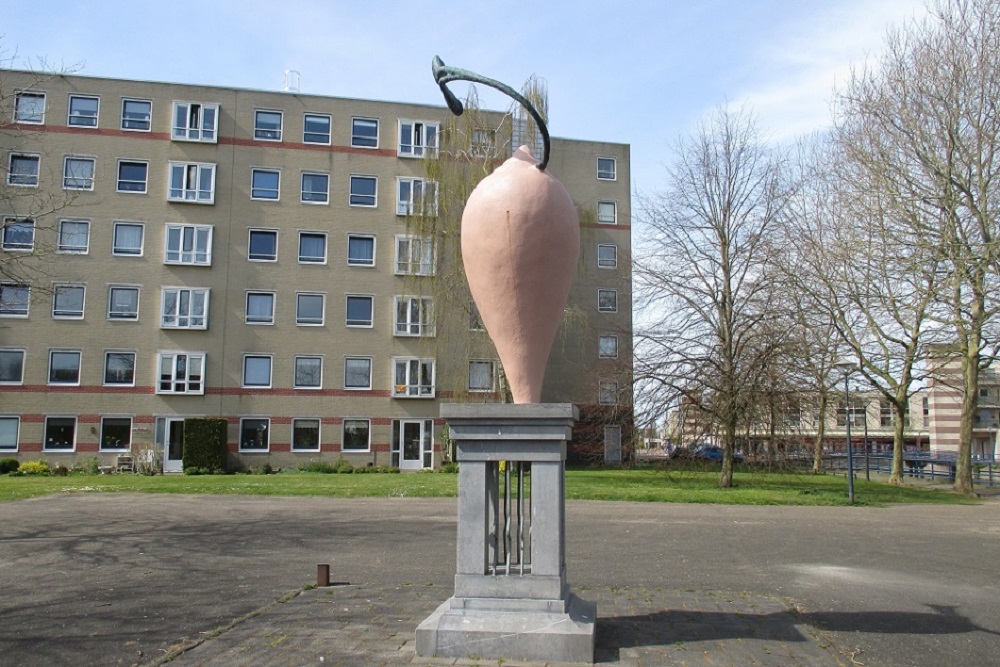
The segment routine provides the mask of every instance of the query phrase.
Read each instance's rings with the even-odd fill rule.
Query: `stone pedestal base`
[[[500,658],[508,660],[573,662],[593,663],[595,645],[596,603],[585,601],[571,593],[566,600],[552,600],[543,605],[538,600],[450,598],[420,624],[416,631],[416,652],[417,656]]]

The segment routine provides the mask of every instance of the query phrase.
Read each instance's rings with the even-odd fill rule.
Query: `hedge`
[[[226,420],[221,418],[185,418],[183,428],[183,449],[182,454],[183,466],[185,470],[189,468],[205,469],[215,472],[222,472],[226,470],[227,458],[227,433],[228,425]]]

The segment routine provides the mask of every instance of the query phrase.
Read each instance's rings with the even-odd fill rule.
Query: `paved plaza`
[[[7,666],[92,665],[433,665],[498,665],[498,660],[416,658],[413,649],[414,627],[453,592],[456,502],[452,499],[343,499],[77,493],[0,504],[0,664]],[[568,578],[578,595],[598,602],[597,663],[620,665],[810,666],[983,666],[1000,664],[1000,502],[992,498],[979,505],[816,508],[657,504],[575,501],[567,503]],[[318,563],[330,563],[333,586],[312,589]]]

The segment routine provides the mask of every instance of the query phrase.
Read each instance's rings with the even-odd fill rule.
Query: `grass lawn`
[[[458,475],[441,473],[377,474],[327,474],[286,471],[276,475],[169,475],[147,476],[127,474],[95,475],[0,477],[0,501],[15,500],[57,493],[131,492],[156,493],[355,497],[456,497]],[[842,476],[748,471],[737,471],[734,489],[718,489],[718,472],[711,471],[641,468],[621,469],[570,469],[566,476],[566,496],[570,499],[765,505],[847,505],[846,479]],[[881,506],[893,503],[976,503],[976,499],[959,496],[950,492],[916,487],[896,487],[858,479],[856,483],[856,501],[858,505]]]

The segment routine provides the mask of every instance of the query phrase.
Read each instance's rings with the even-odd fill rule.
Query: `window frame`
[[[308,170],[302,170],[300,178],[300,203],[308,205],[329,205],[330,201],[330,174],[327,172]],[[322,191],[316,190],[307,190],[306,185],[307,179],[318,177],[325,179],[325,187]],[[322,198],[318,197],[322,194]]]
[[[19,371],[19,376],[15,379],[5,379],[0,374],[0,386],[23,386],[26,360],[26,352],[25,348],[17,347],[4,347],[0,349],[0,356],[7,355],[20,356]],[[4,366],[0,364],[0,370]]]
[[[397,156],[403,158],[411,158],[436,157],[438,153],[440,140],[440,123],[435,121],[428,121],[405,119],[399,119],[397,127],[398,131]],[[410,144],[404,144],[404,126],[409,126]],[[428,133],[433,128],[433,140],[428,143]]]
[[[31,90],[15,90],[13,109],[13,124],[44,125],[47,108],[47,93],[43,91]],[[32,107],[22,109],[21,104],[22,100],[27,98],[33,98],[40,101],[40,111]]]
[[[350,174],[349,195],[349,206],[359,208],[378,208],[378,177],[374,175],[358,174]],[[355,183],[365,182],[370,180],[374,185],[374,192],[370,195],[363,193],[355,193]],[[369,200],[373,203],[360,203]]]
[[[599,243],[597,247],[597,264],[599,269],[617,269],[618,265],[618,248],[617,244],[613,244]],[[612,251],[614,256],[610,261],[608,258],[602,258],[602,250],[606,252],[609,247]]]
[[[393,330],[396,337],[434,337],[436,333],[434,306],[434,298],[429,296],[403,295],[394,295]],[[412,319],[414,302],[419,302],[417,313],[418,317],[416,321]],[[401,308],[405,303],[405,318],[400,320]]]
[[[96,157],[73,155],[64,155],[64,163],[62,184],[63,190],[84,191],[93,191],[96,177]],[[89,175],[71,175],[70,167],[71,163],[90,164],[90,171]],[[77,181],[83,184],[70,184]]]
[[[347,417],[342,419],[341,432],[341,452],[362,453],[371,452],[371,419],[367,418]],[[346,445],[348,440],[347,433],[349,422],[364,423],[365,435],[365,448],[352,447],[348,448]]]
[[[347,258],[347,266],[367,268],[373,268],[376,266],[377,246],[377,237],[372,234],[368,234],[348,233]],[[356,239],[360,241],[365,240],[370,240],[371,244],[371,259],[364,261],[352,259],[351,241]]]
[[[0,317],[7,318],[28,318],[30,313],[31,289],[29,284],[12,281],[0,281]],[[24,289],[24,294],[23,299],[19,299],[15,301],[5,301],[6,293],[13,289],[20,290]],[[15,311],[10,308],[12,304],[18,307]],[[19,307],[22,302],[23,304],[23,312]]]
[[[7,185],[13,187],[38,187],[40,182],[40,166],[41,156],[40,154],[15,151],[10,151],[8,159]],[[22,173],[15,170],[14,166],[15,160],[20,160],[25,162],[34,164],[34,169],[33,174],[26,172]]]
[[[209,321],[209,311],[211,288],[162,286],[161,290],[160,329],[199,330],[207,330]],[[172,297],[176,305],[177,311],[171,318],[178,324],[167,324],[168,315],[166,311],[168,295],[176,292],[176,297]],[[202,311],[201,315],[192,315],[193,300],[196,295],[202,295]],[[187,300],[187,311],[184,315],[180,312],[182,304],[182,296],[184,292],[188,293]],[[191,324],[192,319],[200,318],[201,324]],[[187,325],[179,324],[182,319],[188,321]]]
[[[82,350],[78,349],[53,348],[49,350],[48,361],[47,386],[80,386],[82,374]],[[63,355],[67,357],[71,357],[75,356],[76,360],[75,369],[75,379],[65,380],[58,380],[54,374],[56,370],[53,365],[55,360],[55,355]]]
[[[18,451],[19,447],[20,425],[20,415],[0,414],[0,423],[4,422],[13,421],[14,426],[13,431],[13,446],[6,446],[1,439],[0,442],[0,452],[10,453]],[[2,435],[4,429],[0,429],[0,435]]]
[[[100,429],[99,451],[129,451],[131,448],[131,437],[133,425],[133,417],[124,415],[102,415]],[[116,441],[117,447],[110,447],[105,444],[107,439],[106,430],[109,425],[108,420],[127,421],[126,431],[128,435],[128,441],[123,444],[120,439]],[[117,426],[122,427],[122,423]]]
[[[470,393],[492,393],[496,391],[497,374],[496,371],[496,363],[494,360],[482,359],[474,359],[468,361],[467,378],[467,391]],[[474,365],[487,365],[489,369],[489,382],[487,387],[473,387],[473,369]]]
[[[432,399],[436,397],[436,359],[410,356],[392,357],[392,398],[409,398]],[[413,363],[415,363],[418,376],[422,376],[424,367],[430,366],[430,383],[429,387],[420,383],[420,377],[415,384],[412,377]],[[398,370],[401,364],[405,364],[405,383],[396,382],[399,377]]]
[[[207,353],[203,352],[173,351],[157,351],[157,358],[155,388],[155,394],[172,395],[204,395],[206,383]],[[192,375],[190,371],[192,363],[197,358],[199,365],[197,388],[192,391]],[[172,388],[164,390],[163,362],[170,358],[171,371],[167,383]],[[177,375],[178,368],[177,363],[180,357],[184,357],[184,368],[185,374],[183,379],[178,380]],[[184,390],[177,392],[176,388],[179,384],[183,384]]]
[[[167,222],[165,226],[164,239],[164,253],[163,264],[168,265],[201,266],[212,266],[212,251],[214,231],[214,226],[210,225]],[[192,250],[185,250],[186,240],[185,236],[190,229],[191,235],[191,244]],[[197,250],[199,237],[205,237],[205,251]],[[179,246],[175,249],[171,248],[172,236],[174,232],[178,232],[176,239]],[[190,255],[190,259],[185,260],[186,255]],[[177,255],[173,259],[171,255]],[[201,262],[198,257],[202,257]]]
[[[181,100],[174,100],[171,106],[171,124],[170,134],[173,141],[204,143],[218,143],[220,112],[220,105],[216,103],[209,103]],[[179,110],[184,107],[184,126],[178,123]],[[211,128],[207,127],[206,117],[211,117]],[[205,113],[210,110],[211,114]]]
[[[436,245],[432,237],[401,234],[396,234],[395,239],[395,261],[394,274],[402,276],[436,276]],[[413,262],[413,244],[418,241],[421,245],[420,250],[421,256],[417,262]],[[408,248],[406,261],[400,261],[401,245],[405,242]],[[423,267],[429,264],[429,269],[424,272]],[[418,267],[416,271],[412,270],[413,265]],[[429,247],[429,258],[425,256]]]
[[[328,261],[328,236],[327,232],[307,230],[300,230],[298,234],[298,249],[297,258],[299,264],[316,265],[326,265]],[[302,242],[305,237],[321,237],[322,241],[323,255],[318,258],[308,258],[304,259],[305,256],[302,249]]]
[[[296,292],[296,326],[303,326],[320,327],[325,326],[326,298],[326,294],[319,292]],[[301,316],[302,297],[319,297],[321,305],[320,318],[319,322],[313,321],[309,321]]]
[[[77,442],[79,434],[79,420],[77,415],[56,415],[46,415],[44,419],[44,425],[42,447],[42,452],[61,452],[72,453],[76,451]],[[50,436],[50,420],[68,420],[72,422],[72,439],[68,444],[69,446],[50,447],[49,443],[52,439]]]
[[[241,379],[241,388],[254,389],[271,389],[273,381],[273,355],[260,353],[247,353],[243,355]],[[248,362],[253,361],[263,361],[266,360],[266,382],[252,382],[248,381]],[[254,369],[254,372],[259,372],[259,369]]]
[[[281,169],[266,167],[251,167],[251,181],[250,188],[251,200],[258,201],[269,201],[276,202],[280,201],[281,185]],[[266,176],[272,176],[276,178],[273,187],[257,184],[258,177],[262,178]]]
[[[91,221],[88,219],[68,218],[60,219],[57,234],[56,252],[60,254],[74,254],[85,255],[89,254],[89,246]],[[71,245],[64,241],[64,227],[69,224],[78,225],[83,225],[87,231],[84,235],[85,241],[83,246],[77,245]]]
[[[373,387],[373,358],[370,356],[361,356],[349,355],[344,357],[344,364],[343,387],[345,391],[371,391]],[[363,362],[367,364],[367,381],[364,386],[348,384],[349,370],[350,362]]]
[[[151,132],[153,112],[153,103],[151,99],[135,98],[123,97],[121,106],[120,123],[119,127],[122,131],[133,132]],[[129,104],[146,105],[147,110],[144,121],[138,116],[134,117],[130,117]],[[135,112],[131,112],[134,116]]]
[[[178,161],[170,160],[168,164],[168,184],[167,201],[179,203],[190,203],[204,205],[214,205],[217,165],[213,163]],[[179,174],[183,175],[181,185],[176,185],[174,179]],[[204,174],[208,174],[209,184],[207,189],[203,186]],[[192,169],[196,172],[194,185],[190,181]]]
[[[600,288],[598,290],[598,312],[605,313],[618,313],[618,289]],[[603,299],[606,295],[610,295],[613,299],[613,306],[609,307],[602,304]]]
[[[597,158],[597,179],[604,181],[617,181],[617,159],[613,157],[599,156]],[[602,170],[602,161],[610,161],[610,170],[608,169],[606,163],[603,172]]]
[[[618,397],[620,390],[620,383],[616,380],[599,380],[598,385],[598,405],[618,405]],[[608,395],[612,397],[611,400],[607,400]]]
[[[250,228],[248,231],[248,243],[247,260],[251,262],[277,262],[278,254],[278,230],[274,229],[260,228]],[[253,239],[255,234],[262,235],[269,235],[273,237],[274,245],[273,256],[269,257],[260,256],[256,257],[252,256]]]
[[[117,162],[116,189],[116,193],[129,194],[148,194],[149,170],[149,162],[145,160],[129,159],[119,158]],[[144,168],[143,181],[123,179],[123,170],[124,165],[140,165]],[[123,189],[123,183],[129,184],[132,183],[137,184],[141,183],[141,189],[125,187]]]
[[[240,417],[240,424],[239,451],[242,453],[269,453],[270,449],[270,442],[271,420],[269,417],[262,417],[248,416],[246,417]],[[255,446],[252,447],[244,445],[247,426],[253,422],[258,422],[263,423],[263,427],[256,427],[263,435],[263,447]]]
[[[351,147],[369,149],[379,149],[380,119],[376,118],[360,116],[352,116],[351,133]],[[374,126],[374,139],[372,144],[365,143],[370,140],[367,133],[359,133],[359,124],[370,123]]]
[[[7,252],[33,252],[37,235],[36,221],[32,218],[26,218],[14,216],[4,216],[0,221],[1,226],[0,231],[0,250]],[[30,242],[22,240],[8,240],[8,231],[10,230],[12,236],[18,233],[26,237],[28,233],[30,227]]]
[[[254,116],[253,137],[255,141],[280,142],[282,141],[284,125],[283,121],[284,113],[282,110],[262,108],[258,108],[254,110]],[[261,125],[262,115],[277,115],[277,130]]]
[[[81,283],[61,283],[53,283],[52,296],[52,304],[51,313],[52,319],[61,320],[81,320],[85,318],[86,296],[86,285]],[[79,291],[80,297],[80,305],[79,309],[68,309],[64,304],[60,308],[59,301],[60,295],[68,294],[70,289],[74,292]]]
[[[130,350],[120,350],[110,349],[105,351],[102,378],[102,386],[109,387],[134,387],[136,383],[135,378],[137,358],[137,352]],[[131,376],[129,380],[125,381],[113,381],[109,380],[109,373],[110,369],[109,364],[111,357],[115,355],[122,356],[130,355],[132,359]]]
[[[292,388],[307,391],[315,391],[323,389],[323,371],[324,359],[322,355],[296,354],[293,359],[293,369]],[[301,384],[299,381],[299,361],[318,361],[318,383],[314,385],[312,384]]]
[[[290,452],[317,452],[321,450],[322,436],[322,419],[315,417],[296,417],[291,419],[291,429]],[[296,446],[296,435],[299,422],[310,422],[315,423],[316,441],[315,446],[311,447],[306,447]]]
[[[619,336],[616,334],[603,334],[598,336],[598,357],[601,358],[610,358],[608,359],[618,358],[619,354]],[[609,346],[604,343],[609,341],[613,341],[613,353],[610,353]]]
[[[374,295],[370,294],[345,294],[345,326],[349,328],[365,328],[370,329],[374,327]],[[352,301],[356,304],[364,302],[368,303],[368,319],[351,318],[351,309]]]
[[[332,137],[332,115],[312,112],[303,112],[303,134],[302,143],[306,144],[321,145],[331,145]],[[326,121],[327,127],[325,134],[317,132],[310,132],[308,129],[310,119],[322,119]],[[325,136],[325,141],[310,140],[310,135]]]
[[[396,180],[397,184],[396,211],[396,216],[409,216],[437,217],[438,211],[438,186],[437,182],[426,178],[397,176]],[[420,211],[415,211],[416,195],[415,190],[420,190]],[[427,190],[431,190],[432,197],[429,203],[425,195]],[[404,187],[408,190],[405,200],[403,195]]]
[[[276,292],[267,290],[246,290],[244,302],[245,306],[244,316],[244,323],[252,326],[275,325],[276,297]],[[252,297],[269,297],[270,307],[270,311],[266,318],[255,316],[251,318],[251,308],[250,303]]]
[[[67,111],[67,127],[75,127],[97,129],[99,125],[100,103],[100,97],[95,95],[90,95],[72,93],[68,94]],[[84,112],[80,112],[74,113],[74,101],[83,101],[88,100],[96,102],[96,108],[92,116]],[[80,119],[90,119],[92,118],[94,122],[79,122]],[[73,119],[77,119],[76,123]]]
[[[597,220],[598,224],[611,225],[618,225],[618,206],[616,200],[599,200],[597,207]],[[612,214],[610,220],[604,219],[603,220],[601,212],[602,206],[606,206],[610,205]]]
[[[144,256],[145,230],[145,223],[137,221],[116,220],[113,224],[112,235],[112,255],[123,257],[140,257]],[[140,244],[137,252],[126,252],[120,249],[122,246],[117,246],[118,236],[118,229],[122,227],[137,227],[140,231]]]

